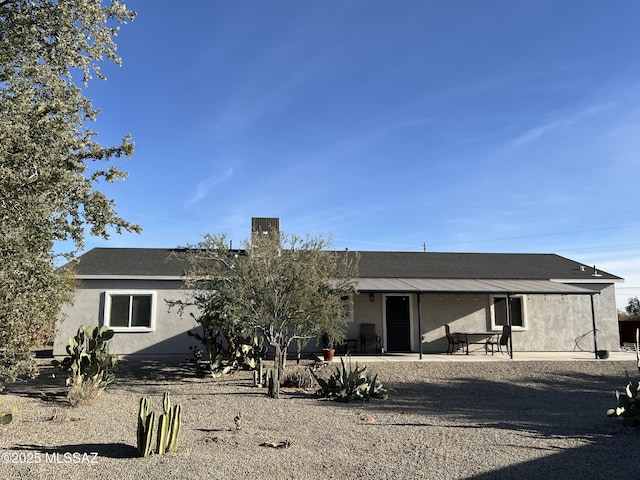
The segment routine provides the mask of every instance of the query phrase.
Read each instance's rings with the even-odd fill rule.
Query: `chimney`
[[[252,220],[252,235],[261,234],[267,235],[268,234],[280,234],[280,218],[275,218],[253,217]]]

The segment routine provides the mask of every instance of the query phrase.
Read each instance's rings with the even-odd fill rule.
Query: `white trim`
[[[596,277],[592,277],[588,279],[550,279],[551,282],[561,283],[565,284],[569,283],[586,284],[605,284],[624,283],[624,279],[604,279],[600,276]]]
[[[353,294],[349,294],[347,297],[348,314],[345,320],[346,323],[353,323],[354,321],[354,298]],[[341,300],[343,303],[343,309],[345,305],[345,302],[342,297]]]
[[[160,275],[156,276],[150,275],[76,275],[75,278],[81,280],[149,280],[180,281],[184,281],[186,277],[182,276]]]
[[[138,332],[155,332],[156,316],[156,303],[157,292],[152,290],[132,290],[108,290],[104,292],[104,302],[103,323],[115,332],[131,333]],[[150,317],[150,326],[146,327],[136,326],[132,327],[110,326],[111,302],[111,297],[114,296],[151,296]]]

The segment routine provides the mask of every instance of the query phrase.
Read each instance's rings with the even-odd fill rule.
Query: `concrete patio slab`
[[[389,362],[492,362],[519,361],[596,361],[600,362],[613,361],[636,361],[636,352],[620,351],[610,352],[609,358],[605,360],[595,358],[594,352],[574,351],[576,352],[514,352],[513,360],[506,354],[497,354],[471,353],[467,355],[463,353],[447,354],[423,354],[421,361],[418,353],[386,353],[382,355],[351,355],[351,359],[360,363]],[[337,354],[334,358],[333,363],[339,363],[341,357],[348,358]]]

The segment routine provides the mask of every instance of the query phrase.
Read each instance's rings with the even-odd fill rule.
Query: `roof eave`
[[[76,275],[75,278],[81,280],[140,280],[163,281],[184,281],[185,277],[184,276],[170,275],[115,275],[103,274],[101,275]]]

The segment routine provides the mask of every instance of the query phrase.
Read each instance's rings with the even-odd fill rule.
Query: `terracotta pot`
[[[324,359],[324,360],[329,362],[333,361],[334,356],[335,352],[335,349],[324,348],[322,351]]]

